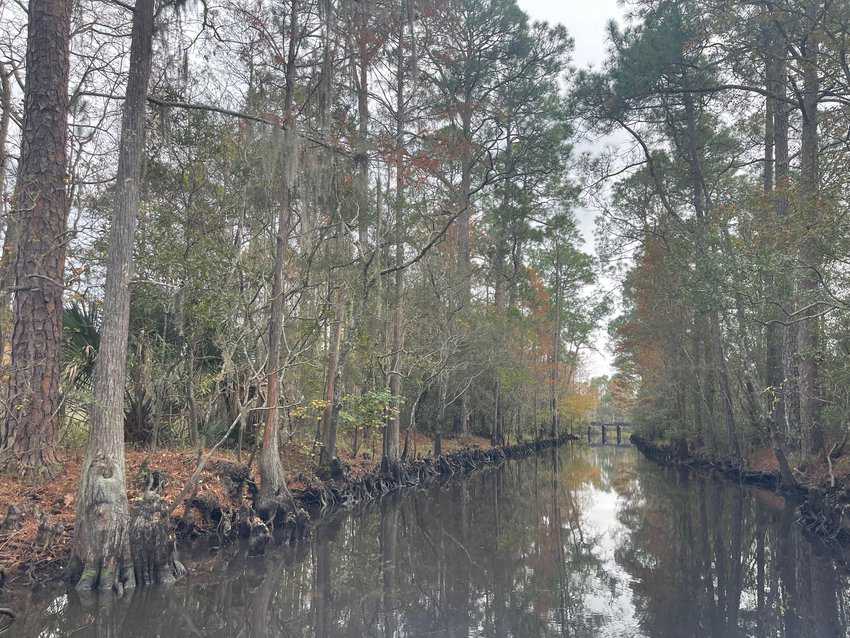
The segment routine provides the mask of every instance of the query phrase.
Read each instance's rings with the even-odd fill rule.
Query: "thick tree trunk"
[[[494,302],[497,311],[503,311],[506,307],[506,288],[508,279],[506,273],[507,235],[505,227],[511,217],[508,208],[511,197],[511,191],[513,183],[513,149],[510,119],[506,126],[506,143],[504,152],[506,177],[503,183],[501,214],[495,230],[496,235],[495,240],[493,272]],[[514,281],[516,272],[510,281]]]
[[[134,11],[129,76],[123,113],[114,209],[108,252],[102,329],[95,374],[94,400],[91,413],[91,431],[78,494],[73,550],[68,574],[79,590],[115,590],[119,594],[138,583],[171,582],[183,572],[173,553],[174,541],[159,497],[149,493],[137,517],[130,523],[125,477],[124,434],[124,400],[130,301],[129,285],[133,266],[133,241],[139,206],[139,189],[145,138],[145,113],[147,90],[151,68],[154,0],[137,0]]]
[[[19,174],[20,183],[14,216],[22,221],[15,264],[14,325],[11,344],[11,376],[9,390],[9,410],[5,416],[6,430],[5,448],[22,473],[51,476],[58,467],[55,451],[58,435],[61,397],[60,377],[66,222],[68,207],[66,185],[69,52],[71,2],[67,0],[32,0],[30,4],[26,58],[27,77],[24,99],[24,116]]]
[[[285,157],[283,172],[283,195],[279,211],[272,290],[272,299],[269,323],[268,359],[266,366],[266,393],[265,420],[261,450],[258,459],[258,467],[260,475],[260,486],[255,509],[265,520],[273,520],[279,509],[286,507],[291,499],[286,483],[279,450],[279,417],[281,346],[284,315],[284,270],[291,219],[290,204],[290,191],[286,165],[288,161]],[[284,156],[289,153],[284,148]]]
[[[472,277],[470,225],[471,219],[471,186],[474,161],[472,157],[472,108],[471,99],[468,88],[462,108],[462,140],[461,177],[459,205],[461,211],[457,219],[457,268],[459,305],[464,309],[464,314],[468,313],[467,307],[471,300]],[[468,399],[469,387],[460,396],[459,415],[455,432],[460,435],[466,435],[468,431]]]
[[[497,373],[494,392],[495,396],[494,406],[493,423],[491,434],[491,444],[494,446],[501,444],[501,434],[500,421],[503,417],[501,411],[501,381]]]
[[[684,98],[687,130],[687,143],[686,150],[690,173],[692,198],[696,219],[696,255],[698,275],[703,278],[702,286],[710,286],[711,272],[709,243],[710,231],[710,204],[708,195],[705,190],[699,139],[698,119],[693,96],[687,93]],[[721,406],[729,451],[739,460],[741,456],[739,443],[736,430],[731,389],[723,344],[723,327],[719,312],[714,308],[703,310],[706,314],[705,352],[710,363],[712,376],[715,380],[721,396]],[[713,407],[713,395],[708,406]]]

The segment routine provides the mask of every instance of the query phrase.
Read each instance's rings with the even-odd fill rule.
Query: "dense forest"
[[[610,57],[603,72],[581,74],[575,98],[582,115],[599,132],[617,131],[629,138],[632,152],[596,159],[600,175],[617,176],[609,187],[600,229],[600,254],[616,262],[631,258],[623,268],[623,312],[611,325],[618,370],[610,388],[644,426],[646,434],[741,464],[754,448],[773,448],[784,483],[793,485],[810,461],[831,462],[841,454],[847,439],[848,400],[847,211],[848,107],[850,103],[850,69],[848,62],[850,3],[809,0],[801,2],[639,2],[636,22],[610,33]]]
[[[599,268],[582,245],[572,211],[581,194],[577,179],[569,177],[576,127],[565,88],[575,76],[569,65],[573,42],[564,27],[532,22],[513,0],[454,1],[300,0],[225,3],[34,0],[1,3],[3,254],[2,344],[4,363],[2,447],[7,470],[36,482],[63,476],[67,451],[85,447],[74,524],[72,573],[80,588],[131,586],[127,565],[140,562],[129,539],[125,446],[145,450],[179,448],[197,455],[199,472],[210,450],[231,450],[259,476],[254,508],[266,521],[293,510],[281,448],[310,458],[319,472],[333,473],[364,450],[388,472],[405,459],[444,451],[444,438],[485,437],[493,446],[558,436],[569,423],[589,418],[605,380],[590,382],[581,358],[611,303],[592,289]],[[415,449],[417,433],[433,439],[432,449]]]
[[[62,477],[73,450],[86,450],[79,473],[69,575],[78,588],[118,589],[180,575],[178,565],[140,550],[137,538],[159,539],[176,507],[193,492],[212,451],[227,451],[257,476],[254,510],[265,521],[295,516],[286,459],[307,458],[320,476],[336,476],[361,455],[390,475],[419,454],[441,455],[447,441],[485,437],[492,446],[554,438],[589,418],[634,419],[647,437],[742,464],[753,450],[772,448],[785,483],[795,484],[809,461],[837,459],[846,442],[849,395],[846,244],[850,4],[841,0],[637,0],[626,3],[626,19],[609,27],[609,57],[598,70],[571,65],[572,40],[565,27],[531,21],[514,0],[334,0],[224,1],[0,0],[0,211],[3,233],[0,315],[2,459],[6,472],[35,484]],[[197,461],[176,502],[131,519],[125,451],[180,449]],[[611,378],[591,378],[584,358],[608,320],[617,371]],[[579,205],[599,210],[596,248],[583,245],[574,212]],[[600,281],[617,281],[620,295],[605,294]],[[431,449],[415,450],[421,434]]]

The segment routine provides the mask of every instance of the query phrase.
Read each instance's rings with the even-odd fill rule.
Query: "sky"
[[[563,24],[575,40],[573,63],[576,68],[600,67],[606,56],[607,48],[607,26],[612,18],[622,23],[623,9],[617,0],[517,0],[519,5],[532,19]],[[585,358],[590,376],[613,373],[606,331],[603,327],[597,334],[592,350],[586,353]],[[598,212],[585,208],[577,208],[576,215],[579,227],[585,240],[584,250],[593,251],[593,234],[594,220]],[[593,151],[593,146],[579,146],[580,151]],[[605,281],[601,284],[608,290],[615,282]],[[607,140],[599,142],[599,146],[612,143]]]

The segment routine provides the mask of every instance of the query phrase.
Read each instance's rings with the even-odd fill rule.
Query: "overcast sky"
[[[517,0],[520,7],[528,13],[532,19],[563,24],[575,40],[573,63],[577,68],[585,68],[589,66],[599,67],[606,56],[607,25],[612,18],[622,23],[623,9],[616,0]],[[610,363],[611,355],[608,350],[607,331],[603,328],[598,333],[594,352],[587,353],[588,372],[592,375],[609,374],[613,371]],[[576,214],[579,226],[585,239],[585,250],[593,251],[593,225],[597,212],[585,209],[577,209]],[[609,289],[614,283],[606,280],[602,285]],[[580,150],[586,150],[583,144]]]
[[[596,66],[604,59],[606,48],[606,27],[611,18],[619,20],[623,12],[617,0],[517,0],[520,7],[534,20],[544,20],[551,23],[559,23],[564,25],[575,40],[574,62],[576,66],[583,67],[589,64]]]

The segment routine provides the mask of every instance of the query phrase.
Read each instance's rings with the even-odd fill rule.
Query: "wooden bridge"
[[[606,422],[592,421],[587,427],[587,439],[589,444],[593,444],[593,433],[601,429],[601,444],[605,445],[609,443],[608,438],[608,434],[612,432],[616,432],[616,445],[622,445],[623,430],[632,430],[632,424],[625,422]]]

